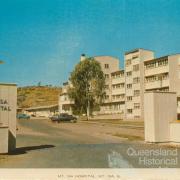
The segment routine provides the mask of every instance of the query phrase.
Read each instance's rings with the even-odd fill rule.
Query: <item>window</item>
[[[105,89],[109,90],[107,89],[109,89],[109,85],[105,85]]]
[[[162,59],[164,60],[159,60],[158,62],[158,66],[164,66],[168,65],[168,59]]]
[[[105,69],[109,69],[109,64],[105,64],[104,68],[105,66]]]
[[[127,59],[126,62],[126,66],[132,65],[131,64],[131,59]]]
[[[131,89],[132,88],[132,84],[127,84],[127,89]]]
[[[130,114],[132,114],[132,109],[127,109],[127,113]]]
[[[112,73],[111,75],[113,79],[124,77],[124,72],[121,72],[117,73]]]
[[[140,82],[140,78],[138,77],[134,78],[133,79],[133,83],[136,84]]]
[[[109,99],[109,95],[106,95],[105,98],[107,101]]]
[[[145,64],[145,68],[148,69],[155,68],[156,66],[156,62],[154,61],[155,62],[150,62]]]
[[[139,71],[139,64],[135,65],[133,65],[133,71]]]
[[[109,78],[109,74],[105,74],[105,78],[108,79]]]
[[[134,90],[134,96],[139,96],[140,94],[140,90]]]
[[[156,76],[148,76],[150,77],[146,77],[146,82],[153,82],[157,80]]]
[[[127,96],[127,101],[132,101],[132,96]]]
[[[116,84],[112,85],[112,88],[115,89],[124,88],[124,83],[119,83],[121,84]]]
[[[127,76],[131,76],[132,75],[132,71],[126,73]]]
[[[134,109],[140,109],[140,103],[134,103]]]
[[[135,55],[131,58],[134,59],[138,58],[138,55]]]

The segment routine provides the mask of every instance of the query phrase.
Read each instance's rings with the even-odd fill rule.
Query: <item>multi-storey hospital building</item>
[[[141,49],[136,49],[125,53],[124,60],[124,69],[119,69],[119,59],[114,57],[108,56],[95,56],[94,59],[99,62],[105,75],[106,82],[105,89],[106,93],[106,97],[100,109],[99,114],[119,114],[122,118],[127,119],[132,119],[143,120],[144,114],[143,108],[144,100],[144,91],[169,91],[177,93],[177,102],[180,107],[180,54],[178,54],[156,58],[154,56],[154,52],[149,50]],[[72,85],[68,82],[63,85],[63,91],[59,99],[59,109],[60,113],[65,112],[72,113],[71,105],[75,102],[71,101],[67,94],[67,89]],[[81,62],[87,57],[83,54],[81,57]],[[180,109],[178,106],[177,112],[180,113]]]

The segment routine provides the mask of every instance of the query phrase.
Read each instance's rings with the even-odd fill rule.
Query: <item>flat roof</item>
[[[58,107],[58,104],[54,104],[56,105],[43,106],[36,107],[24,108],[26,110],[32,110],[45,109],[56,107]]]
[[[167,55],[165,56],[164,56],[157,58],[144,60],[144,62],[153,61],[164,59],[170,57]]]
[[[126,51],[125,54],[126,55],[137,52],[139,52],[139,50],[142,50],[154,52],[154,51],[147,49],[141,48],[137,48],[129,51]]]
[[[8,86],[17,86],[17,84],[13,83],[0,83],[0,86],[5,86],[3,85]]]
[[[162,91],[157,91],[153,90],[155,91],[151,90],[153,91],[146,91],[143,93],[161,93],[172,94],[176,94],[176,92],[172,92]]]

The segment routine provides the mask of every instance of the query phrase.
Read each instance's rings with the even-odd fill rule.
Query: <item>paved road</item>
[[[19,128],[17,138],[17,150],[8,156],[0,156],[0,167],[3,168],[128,168],[135,167],[133,168],[146,167],[180,167],[180,149],[177,150],[174,148],[161,147],[157,145],[144,144],[143,142],[128,141],[125,139],[109,135],[109,131],[113,131],[114,125],[112,127],[104,125],[78,122],[79,123],[65,123],[55,124],[45,119],[35,119],[31,120],[23,120],[19,121]],[[169,153],[161,156],[157,156],[158,152],[165,153]],[[152,155],[153,152],[157,152],[153,156]],[[106,130],[108,133],[102,133]],[[141,156],[137,154],[141,152]],[[152,153],[149,156],[148,153]]]

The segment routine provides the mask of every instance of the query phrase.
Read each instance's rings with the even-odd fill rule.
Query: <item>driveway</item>
[[[125,168],[162,167],[180,167],[180,149],[172,148],[164,146],[145,144],[143,141],[143,130],[135,127],[123,126],[107,123],[98,123],[82,122],[82,121],[75,123],[53,123],[47,119],[33,119],[29,120],[18,120],[17,143],[17,150],[8,155],[0,155],[0,167],[3,168]],[[130,135],[136,138],[129,138]]]

